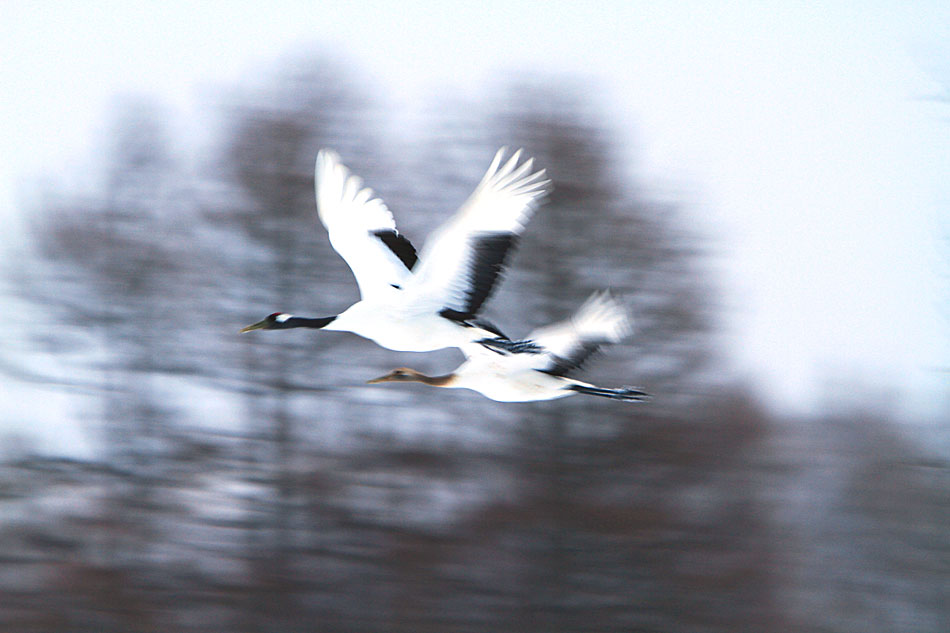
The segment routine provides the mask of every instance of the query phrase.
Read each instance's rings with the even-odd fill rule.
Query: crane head
[[[264,319],[241,329],[239,333],[243,333],[259,329],[281,329],[283,324],[293,315],[277,312],[269,315]]]

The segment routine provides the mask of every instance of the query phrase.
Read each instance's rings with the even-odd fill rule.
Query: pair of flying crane
[[[328,233],[331,245],[353,271],[362,299],[335,316],[311,318],[276,312],[240,331],[310,328],[354,333],[392,350],[422,352],[457,346],[467,359],[451,373],[431,377],[409,368],[398,368],[368,383],[417,382],[437,387],[471,389],[495,401],[518,402],[556,399],[580,393],[631,402],[649,399],[647,394],[631,387],[604,388],[569,377],[602,345],[618,342],[632,330],[624,307],[608,291],[596,292],[567,320],[536,329],[523,340],[512,340],[478,314],[500,279],[507,257],[531,216],[551,187],[544,170],[533,171],[533,159],[521,160],[521,149],[506,159],[505,147],[497,152],[478,186],[456,214],[431,233],[419,254],[407,238],[398,232],[391,210],[330,150],[321,150],[316,159],[315,182],[318,215]]]

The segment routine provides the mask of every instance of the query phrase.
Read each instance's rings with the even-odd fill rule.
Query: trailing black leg
[[[625,387],[617,389],[606,388],[576,384],[569,387],[573,391],[584,394],[591,395],[632,402],[635,401],[646,401],[650,399],[649,394],[639,390],[629,387]]]

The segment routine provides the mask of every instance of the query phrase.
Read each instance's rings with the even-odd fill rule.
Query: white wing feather
[[[374,197],[372,189],[363,186],[362,179],[354,175],[341,162],[335,151],[323,149],[318,153],[315,170],[315,181],[318,216],[327,230],[332,247],[346,262],[355,276],[361,295],[364,299],[392,286],[403,286],[412,274],[406,266],[381,239],[374,235],[374,231],[396,231],[394,217],[383,201]]]
[[[459,347],[473,366],[499,366],[507,374],[530,370],[547,370],[559,365],[573,366],[581,363],[591,352],[602,344],[617,343],[628,335],[633,327],[625,308],[607,291],[593,293],[569,319],[535,329],[527,335],[526,340],[533,342],[543,349],[538,353],[499,354],[477,343],[472,343]]]
[[[427,304],[427,308],[449,307],[461,310],[471,289],[477,239],[487,234],[520,234],[532,213],[549,189],[550,180],[545,179],[544,169],[532,173],[533,159],[529,159],[519,165],[521,150],[516,152],[502,165],[506,148],[502,148],[496,154],[481,182],[455,215],[430,234],[420,255],[412,286],[418,302]]]
[[[629,334],[632,328],[631,322],[625,309],[608,291],[593,293],[578,310],[567,320],[539,328],[529,333],[527,338],[543,348],[544,352],[540,354],[518,354],[519,361],[529,364],[536,369],[549,369],[556,365],[565,364],[569,366],[580,364],[599,345],[610,343],[617,343]]]
[[[628,335],[631,329],[631,322],[626,312],[619,302],[607,291],[593,293],[570,318],[564,321],[539,328],[531,332],[527,338],[542,346],[550,353],[560,357],[566,357],[578,346],[584,343],[616,343]]]

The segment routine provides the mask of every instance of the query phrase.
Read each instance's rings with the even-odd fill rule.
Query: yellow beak
[[[238,333],[243,333],[248,332],[254,330],[261,329],[265,328],[268,323],[266,319],[247,326],[241,329]]]

